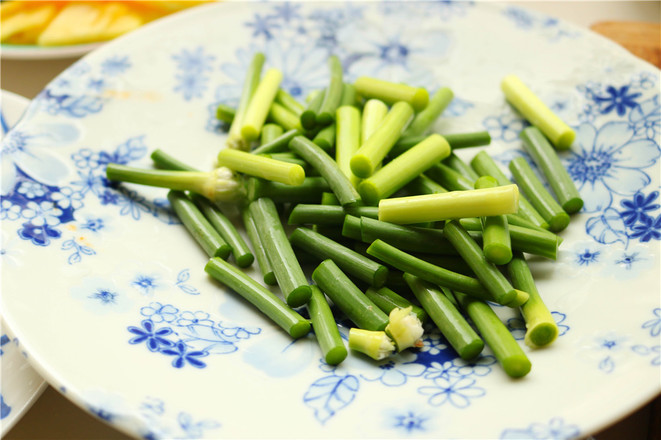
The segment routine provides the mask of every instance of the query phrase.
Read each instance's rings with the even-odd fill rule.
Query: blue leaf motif
[[[187,281],[190,279],[190,273],[188,269],[183,269],[177,276],[177,284],[186,282]]]
[[[612,373],[610,372],[614,371],[615,365],[613,359],[609,356],[608,356],[601,361],[600,361],[599,365],[599,369],[607,373]]]
[[[627,235],[625,231],[626,228],[623,220],[619,212],[612,208],[607,208],[602,215],[601,215],[588,219],[586,223],[586,232],[601,244],[612,244],[618,242],[627,243]]]
[[[232,342],[226,340],[221,333],[221,329],[205,325],[198,325],[195,324],[184,327],[180,334],[184,342],[195,350],[200,351],[205,351],[211,354],[227,354],[237,351],[237,346]]]
[[[313,409],[316,418],[323,424],[336,414],[340,410],[349,405],[354,399],[359,388],[359,380],[354,376],[349,374],[341,376],[335,374],[323,377],[314,382],[304,396],[304,403]]]

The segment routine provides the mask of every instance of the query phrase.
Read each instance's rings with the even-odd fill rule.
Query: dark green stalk
[[[439,184],[425,175],[426,174],[421,174],[403,188],[412,195],[433,194],[449,192]]]
[[[271,199],[261,198],[249,204],[249,209],[258,230],[275,276],[288,304],[292,307],[298,307],[308,302],[311,294],[310,287],[291,246],[284,230],[274,203]]]
[[[479,132],[459,133],[442,135],[450,145],[453,150],[472,147],[488,145],[491,141],[488,131],[481,131]],[[390,152],[389,156],[393,157],[398,155],[409,149],[418,143],[426,137],[426,135],[418,135],[414,136],[402,136]]]
[[[249,240],[252,245],[252,248],[263,278],[264,282],[269,285],[278,285],[267,254],[260,237],[260,233],[256,227],[250,211],[247,208],[242,210],[242,218],[245,230]]]
[[[460,173],[454,170],[448,166],[442,163],[438,163],[430,167],[426,172],[427,176],[438,183],[442,186],[450,191],[459,191],[472,190],[475,182],[469,179]]]
[[[243,238],[232,223],[217,207],[206,199],[196,194],[192,194],[192,200],[213,226],[221,235],[227,243],[231,246],[233,258],[239,267],[249,267],[254,261],[254,257],[250,249]]]
[[[346,215],[343,223],[342,230],[342,235],[347,238],[355,240],[361,240],[361,219],[352,215]]]
[[[472,168],[481,176],[491,176],[495,178],[501,186],[513,184],[500,169],[496,163],[484,150],[475,155],[471,162]],[[521,194],[519,202],[519,210],[517,214],[534,224],[548,230],[548,224],[527,199]]]
[[[530,155],[539,168],[541,169],[559,202],[565,211],[570,214],[580,211],[584,203],[572,179],[560,160],[556,151],[544,135],[537,127],[532,126],[524,129],[520,134],[524,148]]]
[[[564,230],[568,225],[570,221],[569,216],[546,189],[537,177],[524,157],[517,157],[510,162],[509,168],[522,191],[526,194],[535,208],[541,215],[548,224],[551,231],[556,232]]]
[[[451,244],[445,239],[441,230],[429,228],[422,228],[400,225],[381,221],[363,216],[360,223],[361,231],[361,240],[366,243],[370,243],[375,240],[380,239],[389,244],[401,250],[409,252],[417,252],[450,255],[457,255]]]
[[[343,71],[341,63],[338,57],[332,54],[328,59],[328,65],[330,72],[330,81],[316,117],[316,123],[323,126],[328,125],[335,120],[335,113],[341,101],[343,92]]]
[[[451,153],[442,163],[446,165],[459,173],[468,179],[474,182],[476,180],[480,177],[472,168],[459,157],[455,153]]]
[[[325,89],[318,92],[309,102],[305,110],[301,113],[300,118],[300,123],[303,128],[307,130],[313,129],[317,124],[317,115],[319,111],[325,95]]]
[[[181,171],[199,171],[199,170],[182,162],[170,155],[159,149],[155,149],[151,154],[151,158],[157,168],[166,170]]]
[[[302,133],[298,130],[294,129],[286,132],[271,141],[271,142],[264,144],[257,148],[251,151],[254,154],[271,154],[273,153],[287,151],[289,143],[294,137],[299,135]]]
[[[337,365],[345,359],[348,353],[329,305],[324,295],[318,287],[314,285],[310,287],[312,292],[308,306],[308,308],[313,329],[318,343],[322,352],[325,362],[330,365]]]
[[[396,308],[402,308],[412,307],[412,312],[415,313],[419,320],[423,323],[428,319],[428,314],[424,309],[410,302],[410,301],[389,288],[385,287],[378,288],[370,287],[365,291],[365,295],[381,309],[385,313],[389,315],[392,310]]]
[[[205,271],[214,278],[233,290],[257,308],[294,338],[299,338],[307,334],[310,329],[310,323],[305,319],[286,305],[276,296],[253,279],[234,266],[218,258],[211,258],[205,267]]]
[[[341,226],[344,222],[346,214],[358,216],[366,216],[375,219],[378,215],[378,207],[367,207],[359,206],[346,209],[338,205],[325,205],[303,204],[298,204],[291,210],[288,220],[288,224],[292,225],[303,224],[332,225]]]
[[[531,363],[517,342],[489,305],[482,301],[470,297],[460,292],[455,291],[454,296],[473,322],[484,340],[490,348],[498,361],[503,367],[504,371],[511,377],[519,378],[524,376],[531,370]]]
[[[462,359],[467,360],[473,359],[479,355],[485,344],[455,306],[438,287],[410,274],[405,273],[404,278],[423,308],[427,312],[438,328]]]
[[[443,229],[444,236],[454,247],[464,260],[471,268],[482,285],[493,295],[495,302],[504,305],[508,305],[517,299],[517,294],[516,290],[494,264],[486,260],[481,248],[456,219],[446,223]]]
[[[336,138],[336,123],[332,123],[321,129],[313,139],[313,142],[326,152],[329,153],[332,151],[335,146]]]
[[[219,234],[190,199],[184,192],[171,190],[168,193],[167,197],[174,211],[191,235],[200,245],[209,257],[219,257],[223,259],[227,259],[231,252],[231,248]]]
[[[320,260],[331,259],[346,273],[377,288],[383,285],[386,279],[389,270],[384,266],[326,237],[307,228],[299,227],[290,234],[289,240],[292,245],[301,249]]]
[[[343,312],[360,328],[368,330],[384,330],[388,323],[388,316],[379,309],[373,302],[369,300],[332,260],[329,259],[322,262],[313,272],[312,278],[321,289],[333,302],[339,309]]]
[[[477,279],[453,272],[443,268],[434,265],[404,252],[380,240],[375,240],[367,249],[368,254],[404,272],[409,273],[432,283],[452,289],[462,289],[466,292],[479,298],[491,301],[493,298]]]
[[[334,159],[311,141],[303,136],[296,136],[290,143],[290,149],[296,152],[314,168],[326,181],[343,206],[354,205],[360,201],[360,197],[347,177],[340,169]]]
[[[270,198],[277,203],[318,203],[323,193],[329,191],[330,187],[323,177],[306,177],[301,185],[294,186],[255,178],[246,179],[247,200],[252,201],[262,197]]]

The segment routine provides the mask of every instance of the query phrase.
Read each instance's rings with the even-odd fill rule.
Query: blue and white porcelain
[[[10,331],[0,317],[0,373],[2,378],[0,382],[0,437],[4,436],[27,411],[46,388],[47,384],[32,368],[18,344],[18,340],[12,337]],[[17,123],[30,103],[28,99],[2,89],[0,93],[0,113],[1,139]],[[19,242],[18,237],[8,237],[2,232],[2,277],[11,272],[12,266],[11,258],[5,259],[4,249],[13,241]],[[2,309],[0,309],[0,316],[2,315]]]
[[[388,2],[222,3],[196,8],[144,27],[89,54],[59,76],[32,102],[24,119],[2,143],[3,313],[19,344],[37,370],[71,400],[123,432],[141,438],[575,438],[597,432],[650,400],[661,391],[661,318],[659,257],[661,240],[659,71],[609,41],[568,23],[516,7],[478,2]],[[516,73],[578,133],[575,144],[560,156],[587,202],[582,212],[572,218],[556,261],[530,259],[539,289],[562,330],[553,346],[536,350],[523,346],[533,364],[531,373],[521,380],[508,379],[488,349],[473,363],[462,362],[437,332],[427,333],[423,347],[377,363],[353,353],[338,367],[323,363],[312,335],[295,342],[230,291],[204,275],[206,257],[169,210],[164,190],[108,183],[103,172],[109,161],[149,168],[151,151],[159,148],[201,169],[210,169],[226,135],[214,116],[216,104],[238,102],[243,74],[255,50],[265,52],[268,64],[284,71],[286,89],[299,100],[328,81],[327,56],[334,53],[342,60],[347,79],[369,74],[430,88],[449,86],[457,96],[435,128],[442,133],[489,130],[494,140],[487,150],[502,164],[524,153],[517,134],[528,124],[506,103],[498,85],[505,74]],[[523,324],[517,312],[497,307],[498,313],[522,344]],[[464,149],[457,154],[467,160],[477,151]]]

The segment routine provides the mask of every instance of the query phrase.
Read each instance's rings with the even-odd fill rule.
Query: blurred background
[[[636,55],[661,68],[661,1],[513,1],[508,3],[536,10],[592,30],[622,45]],[[121,2],[124,6],[103,12],[113,18],[101,30],[97,25],[86,28],[82,24],[92,19],[83,10],[71,11],[62,24],[35,32],[18,31],[11,26],[18,26],[5,20],[13,14],[7,7],[12,3],[30,3],[33,8],[40,3],[58,4],[68,2],[10,2],[2,1],[2,41],[13,43],[11,48],[15,49],[19,43],[65,44],[69,42],[85,44],[100,40],[108,40],[117,35],[131,31],[152,20],[204,2],[192,1],[166,2]],[[79,409],[49,386],[25,416],[5,435],[6,440],[34,439],[124,439],[128,438]],[[35,59],[27,54],[22,56],[8,47],[4,50],[0,49],[0,88],[32,99],[55,77],[83,55],[75,53],[49,58]],[[597,440],[652,440],[661,438],[661,399],[657,399],[601,432],[594,435]],[[67,20],[77,23],[78,35],[72,36],[62,32]],[[96,2],[100,5],[109,2]]]

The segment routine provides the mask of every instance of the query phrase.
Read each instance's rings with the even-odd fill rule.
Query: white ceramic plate
[[[18,346],[17,341],[13,341],[9,330],[0,320],[0,368],[2,380],[0,384],[0,437],[4,436],[11,428],[33,404],[47,386],[46,382],[32,369]],[[2,90],[0,94],[0,121],[2,129],[1,134],[2,138],[18,122],[30,102],[27,98]],[[3,277],[7,271],[3,267]]]
[[[22,60],[43,60],[52,59],[77,58],[82,56],[101,46],[103,43],[91,43],[85,44],[51,47],[46,47],[34,45],[18,45],[4,44],[0,45],[0,54],[3,59]]]
[[[202,7],[163,20],[102,47],[64,72],[33,101],[27,116],[3,143],[2,230],[9,239],[2,252],[14,265],[3,271],[3,306],[7,320],[35,367],[70,399],[125,432],[142,437],[309,438],[315,437],[572,438],[596,432],[659,394],[661,312],[659,269],[661,214],[659,206],[659,71],[606,40],[566,23],[519,8],[472,2],[376,3],[229,3]],[[523,152],[517,135],[525,123],[505,102],[498,83],[507,74],[516,73],[578,132],[572,151],[562,155],[587,204],[564,233],[558,261],[530,260],[538,286],[558,322],[562,336],[548,349],[526,350],[534,366],[523,380],[509,380],[487,350],[475,365],[461,362],[438,334],[430,333],[423,348],[379,363],[352,355],[337,369],[322,363],[313,337],[294,342],[239,299],[204,275],[205,256],[166,209],[165,191],[131,185],[109,186],[103,175],[108,161],[150,167],[149,152],[158,147],[200,168],[209,168],[225,138],[213,117],[216,103],[237,101],[246,67],[254,50],[264,51],[270,64],[284,71],[284,87],[299,99],[328,82],[326,59],[331,52],[342,58],[349,80],[363,74],[455,91],[456,98],[436,127],[441,133],[489,129],[494,140],[488,149],[502,164]],[[497,310],[518,338],[522,338],[521,319],[513,311]],[[461,151],[466,160],[475,152]]]

